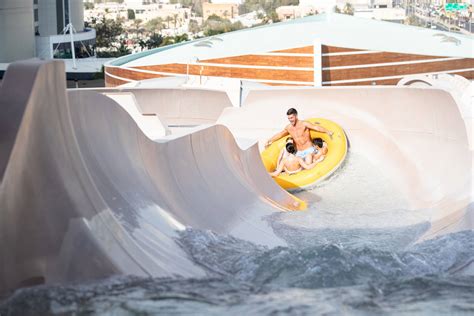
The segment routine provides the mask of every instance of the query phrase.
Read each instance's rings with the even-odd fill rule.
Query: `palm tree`
[[[154,32],[159,32],[163,28],[162,19],[159,17],[152,19],[146,23],[145,27],[147,30],[148,31],[153,33]]]
[[[175,30],[176,28],[177,22],[178,14],[173,14],[174,26]]]
[[[137,34],[138,35],[141,23],[142,23],[142,20],[140,19],[135,19],[134,21],[133,19],[133,24]]]

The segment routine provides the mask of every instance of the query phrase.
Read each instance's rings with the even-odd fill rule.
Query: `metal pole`
[[[469,13],[469,17],[468,21],[469,25],[469,32],[472,33],[472,29],[471,31],[472,25],[472,9],[471,7],[471,12]]]
[[[189,65],[190,61],[188,60],[187,64],[186,77],[186,83],[188,83],[189,79]]]
[[[68,0],[68,12],[67,12],[69,23],[72,24],[71,13],[70,15],[71,9],[71,7],[70,0]],[[66,15],[66,12],[65,13]]]
[[[68,26],[69,32],[70,34],[71,48],[73,63],[73,69],[77,69],[76,61],[75,50],[74,42],[73,31],[73,27],[71,23],[69,23]]]

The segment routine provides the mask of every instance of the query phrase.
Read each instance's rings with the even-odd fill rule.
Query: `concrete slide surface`
[[[271,247],[286,244],[267,223],[265,217],[281,211],[293,210],[297,201],[269,177],[260,161],[257,140],[261,143],[286,124],[286,108],[296,106],[302,117],[324,117],[337,122],[345,128],[350,144],[350,153],[361,156],[380,166],[406,200],[409,211],[418,212],[432,224],[419,240],[454,231],[472,228],[472,157],[465,128],[455,102],[447,92],[434,89],[416,89],[405,87],[380,87],[316,89],[254,88],[245,95],[242,108],[231,108],[226,95],[211,91],[188,91],[197,105],[209,99],[212,105],[207,113],[196,112],[197,123],[213,123],[216,119],[218,124],[194,129],[192,133],[166,135],[168,125],[189,123],[181,98],[187,91],[166,90],[167,99],[154,97],[160,92],[148,90],[66,91],[63,65],[59,62],[28,61],[10,64],[0,90],[0,241],[0,293],[24,286],[41,283],[50,284],[89,280],[117,274],[132,274],[142,276],[170,276],[201,277],[206,272],[194,263],[179,246],[176,238],[179,231],[189,227],[217,232]],[[150,132],[151,126],[132,108],[135,103],[140,112],[156,113],[157,130]],[[249,144],[243,150],[236,141]],[[218,119],[217,110],[224,112]]]
[[[8,68],[0,93],[2,153],[2,179],[0,190],[0,292],[38,282],[55,283],[91,279],[121,273],[149,276],[202,276],[203,272],[199,267],[192,265],[175,241],[176,232],[188,226],[231,234],[242,239],[268,245],[284,244],[272,231],[261,217],[276,211],[294,209],[295,199],[268,178],[262,164],[254,162],[259,156],[257,145],[242,151],[228,130],[222,126],[214,126],[180,137],[153,141],[146,136],[127,112],[111,98],[95,92],[72,91],[69,100],[65,86],[63,65],[57,62],[32,62],[13,64]]]

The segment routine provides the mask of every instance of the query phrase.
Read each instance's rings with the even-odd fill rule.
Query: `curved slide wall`
[[[1,120],[1,155],[4,172],[0,188],[0,292],[28,285],[42,283],[59,283],[97,278],[119,273],[155,276],[202,276],[204,272],[190,262],[175,242],[176,232],[188,226],[231,234],[239,238],[262,244],[273,245],[285,244],[272,231],[262,217],[275,211],[293,209],[295,200],[268,177],[260,160],[257,145],[253,146],[244,151],[239,148],[230,132],[224,126],[212,126],[181,137],[165,137],[158,142],[148,139],[128,114],[113,100],[96,92],[86,91],[71,91],[68,100],[64,78],[64,65],[59,62],[31,62],[10,64],[0,91]]]
[[[63,65],[58,62],[35,62],[11,64],[0,91],[0,163],[2,179],[0,189],[0,292],[31,284],[80,281],[121,273],[156,276],[201,276],[205,272],[191,263],[175,242],[176,232],[187,226],[231,234],[239,238],[269,245],[283,244],[262,219],[264,215],[293,206],[294,200],[267,176],[259,159],[258,148],[254,145],[243,151],[236,144],[233,137],[264,140],[286,124],[286,108],[296,106],[303,117],[322,116],[340,123],[345,128],[351,146],[349,152],[357,152],[381,167],[410,203],[411,210],[428,214],[432,227],[423,238],[429,238],[445,232],[474,227],[468,209],[472,202],[471,157],[464,125],[455,103],[448,93],[436,89],[390,88],[369,87],[360,88],[298,89],[274,88],[254,89],[249,92],[241,109],[226,109],[218,121],[226,126],[211,126],[180,137],[167,136],[151,142],[124,109],[112,99],[92,91],[72,91],[66,94]]]
[[[390,87],[338,88],[309,89],[303,88],[256,88],[249,90],[240,109],[227,108],[217,122],[228,127],[237,138],[244,139],[264,141],[287,125],[286,110],[291,107],[297,108],[301,118],[310,117],[324,117],[339,123],[344,128],[350,143],[349,153],[356,153],[363,156],[381,169],[402,193],[413,211],[426,213],[432,228],[423,237],[428,238],[442,233],[460,229],[470,229],[474,228],[472,204],[472,153],[469,149],[468,137],[463,119],[455,102],[448,92],[441,90],[428,88]]]
[[[156,114],[165,120],[165,122],[171,126],[176,125],[187,125],[210,124],[215,123],[225,107],[232,107],[232,104],[226,92],[212,90],[176,88],[138,88],[121,87],[113,89],[108,88],[102,89],[86,89],[102,93],[129,93],[133,94],[137,102],[139,111],[144,114]],[[77,89],[81,92],[85,89]]]

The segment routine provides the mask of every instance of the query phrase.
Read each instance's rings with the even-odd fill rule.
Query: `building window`
[[[56,0],[56,8],[57,26],[57,34],[61,34],[64,28],[64,17],[63,4],[63,0]]]
[[[68,0],[64,0],[64,10],[65,22],[65,26],[69,24],[70,22],[70,17],[69,2]]]
[[[87,58],[95,56],[96,52],[95,53],[96,48],[95,39],[90,39],[92,40],[87,40],[79,42],[74,42],[75,50],[75,57],[79,59],[80,58]],[[59,43],[53,44],[53,51],[54,53],[53,58],[58,59],[72,59],[71,43],[69,41],[65,43]]]

